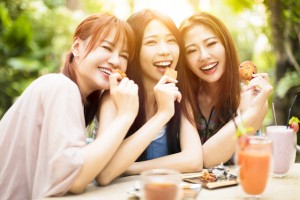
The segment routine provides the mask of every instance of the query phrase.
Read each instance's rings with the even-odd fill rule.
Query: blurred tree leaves
[[[72,39],[72,34],[78,21],[74,16],[64,5],[65,1],[60,0],[52,1],[14,0],[5,0],[0,3],[0,90],[1,94],[0,103],[0,118],[12,104],[17,96],[19,96],[32,80],[43,74],[58,71],[61,65],[63,53],[68,49]]]

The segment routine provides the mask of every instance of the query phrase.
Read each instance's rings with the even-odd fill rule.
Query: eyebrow
[[[157,34],[153,34],[151,35],[147,35],[144,37],[142,38],[145,39],[146,39],[154,37],[158,37],[158,35]],[[176,37],[171,33],[165,35],[168,37],[172,36],[170,37]]]
[[[213,36],[206,38],[202,41],[206,42],[211,39],[217,39],[217,37],[216,36]],[[191,44],[190,44],[184,47],[187,48],[193,46],[195,46],[195,44],[193,43]]]
[[[109,44],[114,47],[115,47],[115,44],[114,43],[104,39],[102,42],[105,42]]]
[[[115,44],[114,43],[104,39],[102,42],[105,42],[109,44],[113,47],[115,47]],[[129,54],[129,53],[128,49],[122,49],[121,52],[125,52],[125,53]],[[123,46],[122,45],[122,47],[123,47]]]

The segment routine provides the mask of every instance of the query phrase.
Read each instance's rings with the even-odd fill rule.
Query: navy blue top
[[[161,157],[168,155],[169,155],[167,143],[167,140],[166,127],[163,127],[163,128],[153,141],[150,144],[147,148],[147,155],[146,160],[149,160]]]

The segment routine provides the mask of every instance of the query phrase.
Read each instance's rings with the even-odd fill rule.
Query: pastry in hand
[[[119,73],[121,75],[122,79],[126,77],[128,75],[124,74],[126,73],[119,69],[113,69],[113,73]]]
[[[239,73],[242,80],[242,82],[246,83],[253,78],[252,75],[252,74],[256,74],[257,73],[257,69],[255,65],[255,64],[250,61],[245,61],[241,63],[239,67]]]
[[[165,75],[176,80],[177,78],[177,71],[168,67],[167,67],[164,74]]]

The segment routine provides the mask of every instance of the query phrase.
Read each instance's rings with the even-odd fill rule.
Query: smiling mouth
[[[113,72],[109,69],[99,67],[99,70],[104,73],[108,75],[111,75],[112,73]]]
[[[160,62],[155,62],[153,65],[158,68],[164,68],[164,69],[168,67],[171,67],[172,62],[170,61],[164,61]]]
[[[215,64],[210,64],[200,68],[200,70],[204,71],[208,71],[213,69],[219,64],[217,63],[213,63]]]

